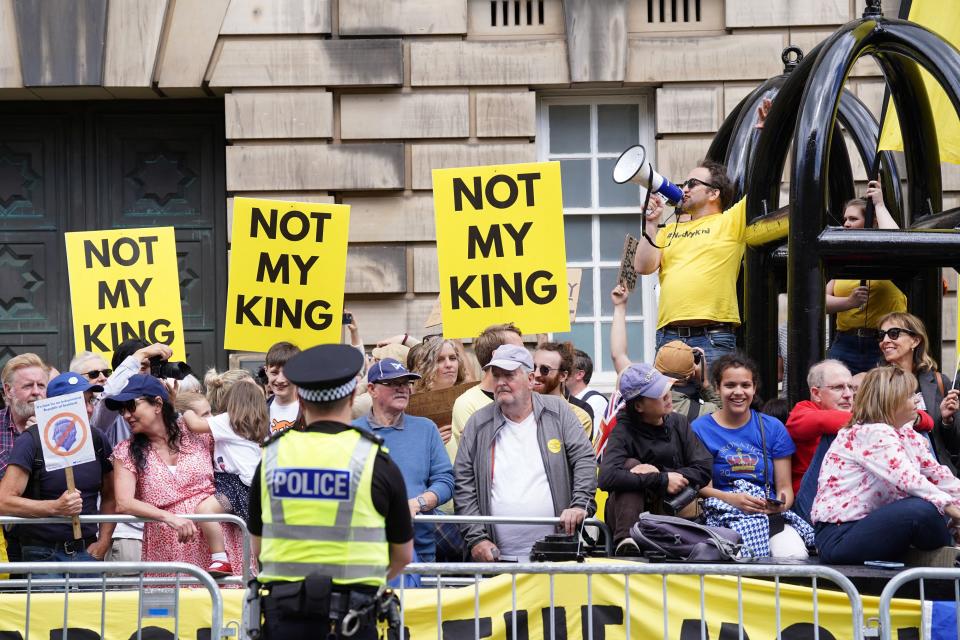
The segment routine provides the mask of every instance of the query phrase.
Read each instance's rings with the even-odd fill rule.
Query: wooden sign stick
[[[76,489],[72,466],[66,466],[64,470],[65,471],[66,481],[68,491],[75,491]],[[73,516],[72,521],[73,537],[76,541],[82,539],[81,526],[78,516]]]

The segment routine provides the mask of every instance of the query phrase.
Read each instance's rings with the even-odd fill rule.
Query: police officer
[[[251,483],[249,528],[261,567],[259,578],[263,618],[261,638],[272,639],[347,637],[343,628],[360,625],[349,638],[359,640],[377,638],[374,597],[387,580],[397,576],[412,557],[413,530],[403,477],[376,435],[350,425],[352,404],[364,355],[349,345],[321,345],[294,356],[285,364],[285,376],[297,387],[306,430],[289,429],[271,436],[264,444],[263,457]]]

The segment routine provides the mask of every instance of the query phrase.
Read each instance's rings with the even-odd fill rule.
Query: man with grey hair
[[[795,494],[799,492],[802,476],[809,466],[822,436],[834,436],[840,428],[849,422],[851,416],[853,396],[850,371],[840,360],[826,359],[813,365],[808,372],[807,381],[810,392],[810,400],[801,401],[791,410],[786,423],[787,429],[797,448],[792,459],[792,480]]]
[[[476,411],[466,423],[456,458],[454,501],[457,515],[560,517],[560,525],[567,534],[574,534],[585,518],[595,511],[596,465],[593,449],[582,426],[563,398],[536,394],[531,391],[533,360],[526,347],[504,344],[496,349],[487,366],[494,383],[494,402]],[[464,538],[474,560],[488,563],[499,558],[525,560],[537,540],[555,531],[554,525],[466,525],[464,529]]]

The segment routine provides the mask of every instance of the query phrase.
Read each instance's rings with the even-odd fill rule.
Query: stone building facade
[[[188,349],[194,366],[227,364],[220,348],[232,197],[252,195],[350,204],[352,208],[346,301],[368,341],[406,331],[419,334],[439,294],[430,178],[432,168],[556,159],[563,163],[568,262],[585,270],[574,339],[597,356],[600,381],[612,382],[606,358],[612,284],[624,233],[637,230],[640,208],[635,192],[615,187],[608,173],[620,150],[639,141],[655,152],[655,165],[663,174],[680,180],[702,155],[726,114],[759,82],[782,72],[781,49],[790,44],[808,50],[839,26],[861,14],[862,0],[237,0],[0,0],[0,344],[0,358],[33,348],[64,367],[72,351],[61,233],[97,226],[176,224]],[[630,304],[631,352],[636,359],[652,357],[656,281],[646,280]],[[847,86],[879,114],[884,86],[872,61],[860,61]],[[955,334],[955,303],[950,301],[945,336]],[[946,171],[946,189],[960,189],[960,172]],[[894,16],[899,7],[887,1],[884,10]]]

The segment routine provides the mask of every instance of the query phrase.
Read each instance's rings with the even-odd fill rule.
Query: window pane
[[[575,347],[587,353],[595,362],[594,351],[594,323],[589,322],[585,323],[574,323],[571,327],[571,332],[567,333],[553,333],[553,340],[557,342],[571,341]]]
[[[600,259],[606,261],[620,261],[622,254],[626,235],[631,234],[642,242],[646,242],[641,236],[642,215],[607,215],[600,217]]]
[[[630,182],[619,184],[613,181],[612,175],[617,158],[599,158],[598,163],[598,183],[599,205],[603,207],[610,207],[614,206],[639,208],[643,203],[641,197],[643,193],[640,185]]]
[[[638,363],[643,361],[643,326],[641,322],[627,322],[628,356],[633,363]],[[613,367],[609,356],[610,350],[610,329],[611,323],[604,321],[601,325],[601,344],[603,352],[602,365],[602,370],[607,371],[612,371]],[[594,358],[595,371],[598,367],[598,361]]]
[[[592,198],[591,181],[591,161],[587,159],[561,160],[562,201],[563,207],[590,207]]]
[[[639,116],[638,105],[632,104],[598,105],[598,148],[600,152],[609,152],[618,154],[628,147],[639,142]]]
[[[601,311],[603,316],[611,316],[613,312],[613,304],[610,297],[610,293],[617,283],[617,277],[619,272],[619,268],[604,268],[600,270],[600,277],[602,293],[601,298]],[[642,299],[641,282],[638,275],[638,282],[637,286],[630,294],[627,305],[627,311],[628,315],[642,315]]]
[[[586,105],[555,105],[549,107],[550,147],[550,154],[575,153],[590,153],[590,107]]]
[[[567,262],[592,262],[592,250],[591,233],[592,215],[566,215],[564,219],[564,231]]]
[[[594,270],[589,268],[583,268],[582,273],[580,289],[580,293],[577,306],[577,318],[584,318],[594,316],[593,295],[593,274]]]

